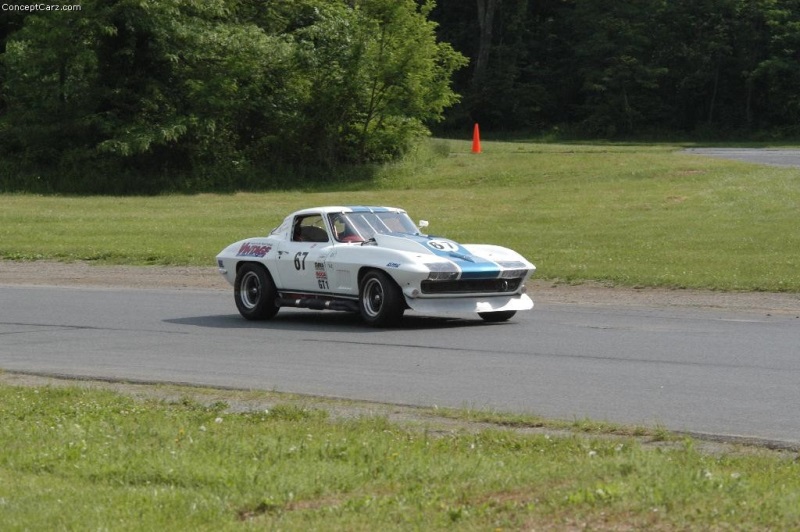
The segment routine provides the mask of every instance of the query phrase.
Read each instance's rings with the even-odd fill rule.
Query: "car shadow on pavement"
[[[362,333],[371,333],[389,330],[399,331],[413,330],[452,329],[466,327],[507,325],[505,324],[488,324],[479,319],[472,319],[457,317],[426,316],[407,314],[395,326],[379,328],[369,326],[363,323],[358,315],[352,313],[332,312],[328,313],[295,311],[288,313],[282,313],[269,320],[263,321],[249,321],[236,314],[196,316],[163,320],[167,323],[207,328],[236,329],[288,330],[320,332],[324,331]]]

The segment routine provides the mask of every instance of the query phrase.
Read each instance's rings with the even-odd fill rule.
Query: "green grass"
[[[676,442],[666,431],[616,427],[584,421],[564,424],[517,416],[476,412],[440,412],[440,416],[491,423],[495,428],[474,431],[392,423],[379,415],[340,420],[299,400],[286,400],[269,409],[232,414],[222,402],[209,406],[190,400],[168,403],[82,389],[0,388],[0,529],[224,530],[246,528],[291,530],[494,529],[792,529],[800,519],[800,474],[798,462],[784,455],[739,447],[713,454],[700,452],[691,438]],[[434,140],[403,162],[380,169],[371,182],[258,194],[134,197],[73,197],[0,195],[0,258],[22,260],[87,260],[107,263],[213,265],[213,256],[227,244],[247,236],[264,235],[295,208],[326,204],[387,204],[405,207],[413,217],[431,221],[430,232],[463,241],[496,243],[517,249],[539,266],[538,277],[569,282],[596,280],[622,285],[688,287],[727,290],[800,291],[799,240],[800,172],[680,154],[678,145],[586,145],[484,142],[482,155],[470,155],[468,142]],[[524,434],[517,430],[544,425],[564,435]],[[649,439],[670,440],[662,446],[646,444]]]
[[[712,454],[700,452],[691,439],[655,446],[642,439],[523,433],[506,429],[448,430],[424,422],[394,423],[379,415],[339,418],[290,396],[269,407],[231,414],[224,399],[237,401],[242,392],[215,391],[216,401],[201,404],[190,388],[176,402],[77,387],[0,387],[0,525],[3,530],[103,529],[124,530],[229,530],[246,528],[292,530],[339,530],[698,529],[792,529],[800,518],[800,464],[784,454],[734,447]]]
[[[519,142],[483,142],[483,154],[473,156],[468,142],[433,140],[402,162],[379,169],[371,182],[339,183],[307,190],[221,195],[134,197],[44,197],[28,195],[0,195],[0,257],[8,259],[86,260],[119,263],[213,265],[213,256],[227,244],[247,236],[264,235],[293,209],[324,204],[385,204],[405,207],[414,218],[430,220],[429,232],[465,242],[494,243],[514,248],[538,265],[537,277],[573,283],[592,280],[619,285],[681,287],[729,290],[800,291],[800,171],[681,154],[679,145],[543,144]]]

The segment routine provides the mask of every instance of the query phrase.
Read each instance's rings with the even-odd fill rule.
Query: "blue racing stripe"
[[[461,270],[460,279],[484,279],[500,277],[501,267],[496,263],[471,254],[467,249],[452,240],[429,236],[393,233],[393,236],[400,236],[415,241],[437,256],[447,259],[456,264]]]
[[[379,213],[394,212],[387,208],[383,207],[379,207],[356,205],[346,205],[344,207],[355,213],[363,213],[367,212],[372,213]]]

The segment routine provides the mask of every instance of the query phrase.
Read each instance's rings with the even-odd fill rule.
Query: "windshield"
[[[360,212],[338,213],[332,215],[331,223],[335,228],[337,224],[346,223],[348,232],[352,232],[363,240],[367,240],[374,237],[375,234],[398,233],[404,233],[417,234],[418,230],[416,226],[406,213],[385,211],[387,212]],[[338,234],[338,227],[335,229]],[[332,218],[336,216],[336,221]]]

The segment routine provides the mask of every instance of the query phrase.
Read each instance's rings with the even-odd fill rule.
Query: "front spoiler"
[[[406,303],[411,310],[423,313],[474,313],[529,310],[534,307],[534,303],[530,297],[525,294],[517,294],[510,296],[447,298],[449,299],[435,298],[426,299],[405,297]]]

